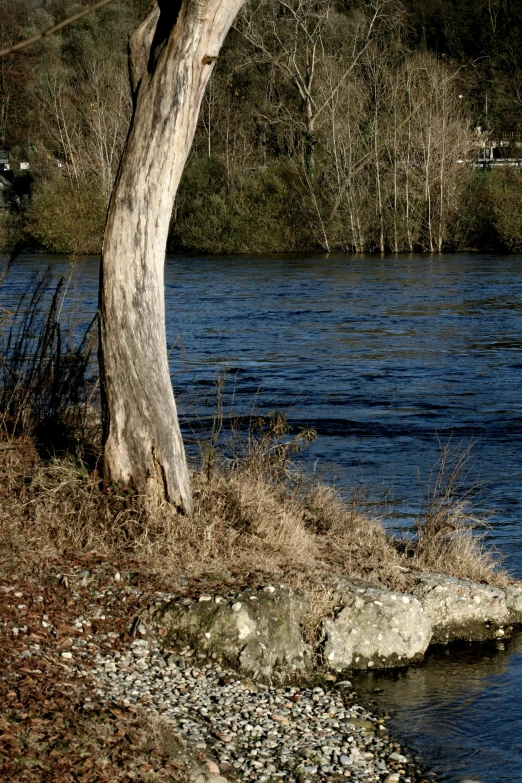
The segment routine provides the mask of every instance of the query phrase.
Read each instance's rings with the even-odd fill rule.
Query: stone
[[[517,625],[522,624],[522,585],[511,585],[503,589],[509,614],[509,622]]]
[[[396,752],[392,752],[389,757],[389,760],[397,762],[403,764],[407,763],[407,758],[403,755]]]
[[[206,766],[209,772],[215,775],[219,776],[220,772],[218,765],[212,760],[208,759],[206,761]]]
[[[360,718],[353,718],[351,717],[346,719],[346,722],[354,726],[354,728],[364,730],[373,730],[375,727],[374,722]]]
[[[502,636],[509,630],[510,616],[505,594],[502,589],[468,580],[435,573],[423,572],[415,576],[415,584],[412,590],[413,595],[421,602],[425,613],[433,625],[432,644],[447,644],[455,640],[472,641],[481,641]]]
[[[160,602],[152,607],[142,619],[156,631],[162,629],[161,642],[171,647],[189,645],[199,653],[218,656],[227,664],[256,679],[284,681],[290,677],[308,672],[310,665],[310,652],[301,635],[300,624],[308,607],[308,600],[296,595],[290,587],[282,585],[269,585],[270,589],[248,589],[239,594],[218,603],[211,601],[198,602],[190,605],[169,601]]]
[[[432,637],[432,621],[425,613],[420,601],[413,596],[408,596],[381,588],[343,580],[336,594],[341,606],[334,618],[327,618],[322,621],[323,641],[323,659],[325,667],[338,672],[348,669],[374,669],[407,665],[422,658]]]

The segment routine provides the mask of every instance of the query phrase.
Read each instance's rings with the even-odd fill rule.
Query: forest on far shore
[[[214,253],[302,251],[394,252],[490,249],[522,252],[522,169],[509,165],[477,170],[478,154],[496,142],[505,157],[522,159],[522,0],[250,0],[244,7],[226,41],[204,96],[194,144],[179,190],[171,223],[169,249]],[[128,34],[149,4],[146,0],[118,0],[40,43],[0,59],[0,149],[9,154],[11,170],[0,172],[0,248],[20,243],[54,252],[99,253],[107,206],[132,112],[127,66]],[[88,3],[65,0],[0,0],[0,48],[51,26]]]

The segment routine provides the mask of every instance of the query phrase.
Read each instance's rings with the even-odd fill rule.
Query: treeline
[[[520,3],[487,1],[454,6],[445,0],[397,2],[393,0],[342,2],[327,0],[259,0],[247,4],[228,38],[205,95],[193,149],[180,188],[171,225],[170,248],[215,252],[279,252],[312,249],[357,251],[430,251],[487,247],[522,248],[521,178],[518,171],[502,169],[487,173],[473,170],[478,143],[476,125],[501,133],[518,126],[516,52],[506,59],[517,39],[513,30],[503,35]],[[126,58],[127,34],[148,3],[141,0],[116,2],[36,46],[0,60],[0,147],[9,150],[13,165],[0,214],[0,241],[5,245],[20,240],[57,252],[99,252],[107,204],[126,135],[131,111]],[[66,1],[4,0],[0,4],[2,46],[51,25],[78,7]],[[454,22],[460,13],[469,23],[457,41]],[[480,40],[470,20],[484,19]],[[497,97],[493,85],[502,85],[502,102]],[[30,163],[29,170],[19,171],[21,161]]]
[[[451,65],[461,67],[459,77],[463,93],[475,124],[491,129],[493,134],[500,136],[513,132],[520,135],[522,118],[522,0],[424,0],[405,0],[406,15],[406,37],[409,45],[414,48],[431,51]]]

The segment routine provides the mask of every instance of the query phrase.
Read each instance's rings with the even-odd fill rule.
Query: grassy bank
[[[319,616],[331,599],[328,574],[339,573],[378,582],[401,591],[408,589],[408,571],[427,569],[501,585],[508,580],[493,552],[487,549],[465,487],[467,453],[445,446],[418,515],[414,535],[398,541],[386,532],[385,517],[365,502],[364,492],[345,498],[336,489],[297,470],[291,459],[316,436],[313,432],[290,433],[282,415],[257,419],[243,436],[235,434],[233,444],[224,444],[222,455],[215,449],[222,423],[218,414],[211,434],[200,442],[202,458],[191,474],[196,509],[189,519],[167,504],[153,506],[131,488],[108,484],[100,474],[101,454],[98,384],[92,359],[96,338],[94,325],[80,336],[74,327],[64,331],[60,318],[64,282],[53,288],[48,275],[31,281],[17,311],[3,316],[0,334],[3,358],[0,370],[0,573],[39,573],[58,561],[98,551],[122,568],[131,561],[154,581],[172,584],[182,573],[185,579],[241,585],[279,578],[310,594]],[[313,635],[315,613],[311,614],[308,633]]]
[[[46,277],[32,281],[16,312],[3,314],[0,325],[3,358],[0,370],[0,593],[4,602],[0,630],[0,778],[7,783],[138,781],[142,783],[185,783],[216,767],[206,752],[184,744],[170,726],[120,703],[97,700],[89,677],[100,654],[124,654],[132,642],[136,618],[165,590],[182,598],[274,581],[284,581],[312,599],[304,630],[307,640],[315,643],[320,619],[335,609],[332,575],[340,573],[406,591],[416,570],[430,569],[504,586],[509,580],[493,553],[486,548],[463,488],[467,455],[443,447],[413,538],[398,541],[387,533],[384,519],[359,493],[345,499],[334,488],[300,472],[291,459],[314,438],[313,432],[290,433],[281,415],[258,419],[243,437],[219,451],[219,409],[211,435],[201,442],[201,461],[191,472],[196,509],[190,519],[166,504],[153,504],[130,488],[107,483],[99,471],[101,452],[97,377],[90,358],[97,338],[93,326],[84,335],[63,328],[60,316],[64,284],[54,289]],[[77,626],[80,618],[90,618],[87,628]]]
[[[244,585],[278,579],[308,593],[316,610],[310,616],[308,634],[313,634],[316,622],[331,602],[328,574],[337,573],[379,582],[395,589],[408,590],[409,570],[426,569],[500,585],[509,580],[492,553],[487,550],[463,501],[451,497],[447,484],[441,485],[426,515],[418,519],[418,540],[407,545],[388,536],[381,520],[373,518],[355,496],[347,502],[333,489],[288,472],[282,475],[267,453],[253,453],[236,462],[220,462],[210,472],[198,470],[192,474],[196,510],[190,519],[167,505],[151,507],[146,498],[135,495],[128,488],[106,485],[97,472],[72,455],[44,459],[29,436],[4,437],[0,445],[0,500],[0,573],[39,574],[68,559],[99,552],[121,570],[137,570],[154,584],[173,585],[181,575],[190,583]]]

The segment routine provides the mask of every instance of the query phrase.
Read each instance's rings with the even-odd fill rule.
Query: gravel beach
[[[95,574],[78,568],[54,577],[50,585],[31,580],[3,581],[1,636],[3,663],[0,685],[5,692],[6,738],[29,721],[31,706],[50,709],[51,697],[45,689],[60,687],[60,693],[75,693],[75,709],[83,715],[104,716],[112,711],[120,720],[118,709],[154,724],[168,726],[205,769],[202,781],[256,781],[266,783],[279,781],[326,782],[349,780],[362,782],[405,783],[432,780],[387,733],[385,719],[372,713],[361,702],[350,681],[330,674],[320,683],[274,687],[240,678],[236,673],[190,649],[161,649],[158,640],[145,637],[139,621],[140,611],[166,594],[128,585],[128,579],[102,565]],[[148,768],[149,780],[200,780],[192,776],[168,777],[174,762],[152,755],[140,769]],[[126,778],[96,775],[94,769],[90,776],[68,778],[63,774],[63,780],[117,780]],[[7,765],[3,780],[19,780]],[[59,721],[52,719],[54,740]],[[86,765],[91,761],[86,751],[81,757]],[[67,702],[62,700],[58,706],[64,711]],[[5,765],[14,760],[4,755]],[[146,780],[138,775],[129,780]]]
[[[101,700],[121,701],[125,705],[140,705],[145,711],[157,713],[176,726],[181,734],[201,749],[208,750],[216,759],[223,774],[230,773],[239,780],[260,782],[289,780],[333,782],[342,779],[412,783],[411,763],[385,735],[384,721],[372,715],[357,703],[349,680],[341,680],[332,687],[276,688],[240,681],[231,671],[223,670],[219,664],[195,660],[191,651],[165,659],[156,644],[137,638],[126,652],[98,656],[94,677],[97,681],[96,696]]]

